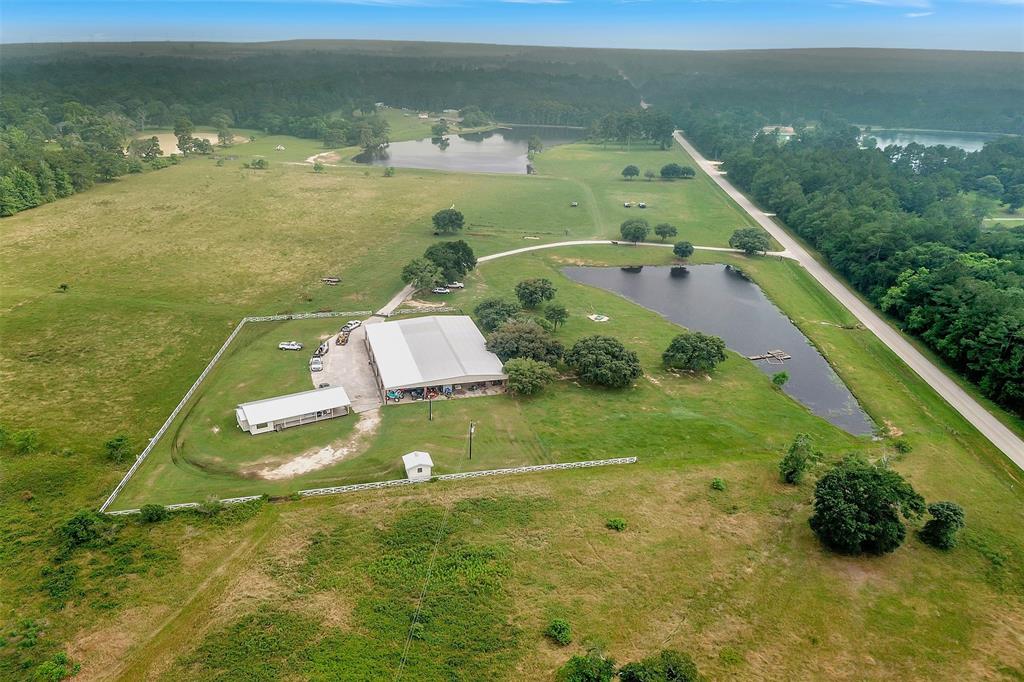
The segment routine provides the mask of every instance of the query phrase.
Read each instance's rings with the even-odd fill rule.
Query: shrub
[[[932,518],[927,521],[919,534],[922,541],[931,546],[945,550],[955,547],[957,540],[957,534],[965,525],[965,515],[961,506],[953,502],[945,501],[934,503],[928,506],[927,511]]]
[[[903,454],[908,454],[913,450],[912,445],[904,438],[900,438],[895,440],[892,444],[894,448],[898,453]]]
[[[551,620],[544,632],[544,635],[559,645],[564,646],[570,644],[572,640],[571,629],[569,622],[564,619],[558,618]]]
[[[132,449],[127,436],[122,434],[110,439],[104,443],[104,448],[105,456],[112,462],[119,464],[130,458],[132,454]]]
[[[564,347],[536,322],[529,319],[523,320],[513,319],[502,323],[500,327],[487,336],[486,347],[504,362],[517,358],[527,358],[550,364],[557,363],[564,353]]]
[[[395,167],[390,166],[385,168],[383,175],[385,177],[394,177],[396,171]]]
[[[710,486],[713,490],[720,491],[726,491],[726,483],[722,478],[716,477],[711,482]]]
[[[809,520],[809,525],[825,545],[835,551],[848,554],[868,553],[881,554],[893,551],[904,541],[906,530],[901,518],[918,518],[925,510],[924,500],[901,475],[881,465],[872,464],[859,455],[849,455],[836,465],[818,481],[815,488],[814,513]]]
[[[515,395],[534,395],[542,391],[544,387],[556,378],[555,370],[546,363],[527,358],[514,358],[505,363],[504,370],[508,377],[508,390]]]
[[[141,507],[140,512],[140,520],[144,523],[155,523],[163,521],[169,516],[169,512],[164,506],[156,504],[146,504]]]
[[[540,278],[520,281],[515,288],[516,295],[523,307],[533,309],[543,302],[552,300],[556,294],[556,289],[551,281],[545,278]]]
[[[9,438],[11,450],[16,454],[22,455],[27,454],[31,454],[39,450],[41,446],[41,440],[38,431],[31,429],[16,431]]]
[[[821,458],[821,453],[814,450],[811,436],[805,433],[798,434],[779,464],[780,477],[783,482],[793,485],[799,484],[808,470]]]
[[[663,650],[657,654],[644,659],[638,662],[629,663],[621,668],[618,673],[621,682],[698,682],[704,679],[690,656],[674,650]]]
[[[80,671],[81,665],[72,661],[65,652],[58,652],[35,668],[33,675],[33,679],[41,682],[59,682],[75,675]]]
[[[781,371],[772,375],[771,381],[773,385],[780,388],[784,386],[788,381],[790,377],[786,371]]]
[[[576,655],[569,659],[558,671],[555,678],[557,682],[611,682],[615,674],[615,665],[613,659],[607,658],[597,651],[592,651],[585,655]]]
[[[662,355],[663,363],[670,368],[683,370],[709,372],[726,359],[726,347],[724,341],[719,337],[698,332],[685,332],[676,336]]]
[[[615,338],[597,335],[578,340],[565,356],[565,363],[577,372],[582,381],[613,388],[623,388],[632,384],[642,373],[638,358],[635,353],[627,349]]]
[[[624,531],[627,527],[627,523],[626,520],[620,517],[614,517],[607,520],[605,525],[608,529],[620,532]]]
[[[89,510],[80,510],[57,529],[58,536],[63,542],[67,548],[72,549],[83,546],[93,544],[111,529],[112,525],[108,518],[102,514]]]

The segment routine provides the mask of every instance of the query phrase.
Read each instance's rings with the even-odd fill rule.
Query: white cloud
[[[904,14],[904,17],[909,18],[918,18],[930,16],[935,13],[931,11],[927,11],[925,12],[909,12]]]

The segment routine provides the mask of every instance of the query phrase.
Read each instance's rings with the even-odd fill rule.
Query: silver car
[[[322,359],[318,357],[310,359],[309,368],[311,372],[319,372],[324,370]]]

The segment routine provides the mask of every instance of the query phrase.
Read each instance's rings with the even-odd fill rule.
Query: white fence
[[[449,306],[442,307],[407,308],[396,309],[388,313],[388,317],[403,315],[420,314],[456,313],[460,314],[463,312],[461,308]]]
[[[631,464],[637,462],[637,457],[624,457],[620,458],[525,466],[491,470],[474,471],[434,476],[431,481],[459,480],[490,476],[529,473],[544,471],[599,467],[612,465]],[[298,495],[304,497],[314,497],[405,486],[417,483],[407,479],[390,480],[304,490],[298,491]],[[258,495],[218,500],[222,504],[235,504],[260,499]],[[175,510],[201,507],[200,503],[180,503],[164,506],[169,510]],[[126,515],[140,513],[139,509],[114,511],[107,513],[111,515]]]
[[[370,316],[373,311],[346,311],[340,312],[301,313],[266,316],[244,317],[227,338],[224,343],[180,401],[145,448],[138,456],[128,471],[100,508],[99,512],[105,512],[144,461],[186,404],[191,398],[244,326],[250,322],[257,322],[338,317]]]

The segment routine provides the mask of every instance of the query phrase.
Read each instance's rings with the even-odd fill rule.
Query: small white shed
[[[418,451],[414,451],[403,456],[403,461],[407,474],[408,479],[415,482],[427,481],[431,478],[433,463],[429,453]]]

